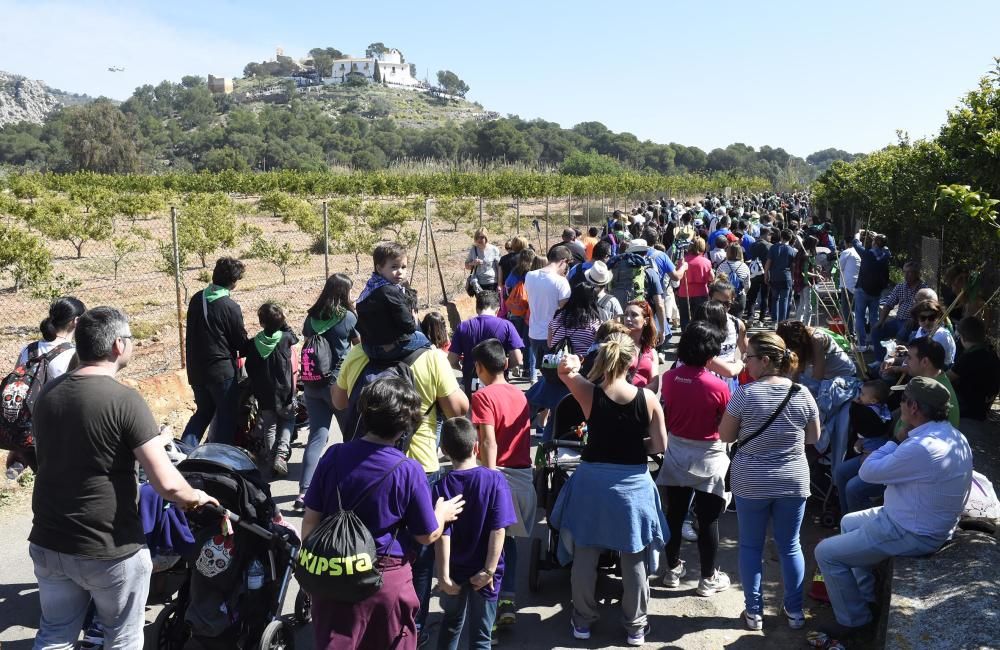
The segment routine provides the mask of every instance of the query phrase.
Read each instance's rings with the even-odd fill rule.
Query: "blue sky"
[[[993,27],[1000,24],[1000,2],[993,0],[943,3],[923,0],[854,2],[765,1],[535,2],[329,2],[136,2],[0,0],[0,69],[37,78],[64,90],[125,99],[136,86],[191,74],[240,75],[245,62],[273,58],[276,46],[298,58],[315,46],[331,46],[359,56],[375,40],[400,49],[422,76],[447,67],[471,85],[470,98],[495,111],[557,122],[566,128],[582,121],[599,121],[616,131],[629,131],[644,139],[713,148],[734,142],[781,147],[800,156],[831,146],[852,151],[872,151],[894,141],[897,128],[916,138],[935,135],[947,112],[991,68],[1000,46]],[[125,72],[108,73],[107,66],[124,66]]]

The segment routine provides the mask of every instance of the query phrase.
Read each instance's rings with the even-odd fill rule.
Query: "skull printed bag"
[[[46,380],[49,363],[59,355],[73,347],[70,343],[60,344],[45,354],[40,354],[38,341],[28,346],[27,362],[20,364],[0,383],[0,397],[2,397],[2,412],[0,412],[0,448],[9,450],[30,448],[34,443],[31,425],[31,412],[38,395]]]

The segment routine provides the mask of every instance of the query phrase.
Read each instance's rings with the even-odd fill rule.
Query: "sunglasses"
[[[921,322],[930,321],[932,322],[936,320],[937,316],[934,314],[924,314],[919,316],[918,317],[918,321]]]

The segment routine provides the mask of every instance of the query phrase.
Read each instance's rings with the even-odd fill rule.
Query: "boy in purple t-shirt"
[[[461,517],[445,528],[435,547],[439,586],[442,592],[441,605],[444,612],[437,648],[441,650],[456,650],[468,612],[471,622],[469,647],[473,649],[488,649],[491,645],[492,632],[497,610],[498,594],[504,571],[503,548],[506,527],[516,522],[511,495],[505,478],[501,472],[476,465],[479,449],[477,433],[470,421],[462,416],[446,420],[442,428],[441,447],[453,462],[453,470],[440,479],[433,489],[434,498],[464,495],[465,505]]]
[[[476,376],[475,365],[472,359],[472,349],[484,340],[497,339],[503,346],[505,351],[510,357],[511,367],[519,367],[522,362],[522,349],[524,344],[511,321],[496,316],[499,305],[499,298],[495,292],[483,291],[476,295],[477,316],[463,321],[455,331],[448,352],[448,360],[454,368],[459,368],[460,360],[463,375],[462,386],[468,396],[473,393],[472,382]]]

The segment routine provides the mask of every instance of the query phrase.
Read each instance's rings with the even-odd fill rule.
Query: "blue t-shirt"
[[[798,251],[789,244],[783,242],[778,244],[772,245],[768,252],[768,259],[771,263],[769,280],[772,285],[780,286],[791,285],[792,281],[791,272],[793,262]]]
[[[675,272],[675,267],[669,257],[665,252],[650,248],[647,253],[647,256],[651,261],[661,280],[669,280],[668,275]]]
[[[506,478],[500,471],[479,466],[465,470],[454,470],[444,475],[433,488],[433,502],[440,498],[449,499],[460,494],[465,498],[465,504],[462,513],[455,521],[445,526],[442,534],[451,536],[450,553],[450,578],[457,584],[463,584],[485,567],[490,535],[492,531],[505,528],[516,523],[512,497]],[[504,572],[504,557],[502,552],[491,585],[478,590],[481,596],[490,601],[497,599]]]
[[[720,236],[722,236],[728,240],[728,236],[732,232],[727,228],[721,228],[716,230],[711,233],[706,241],[708,251],[715,249],[715,245],[716,239]]]

